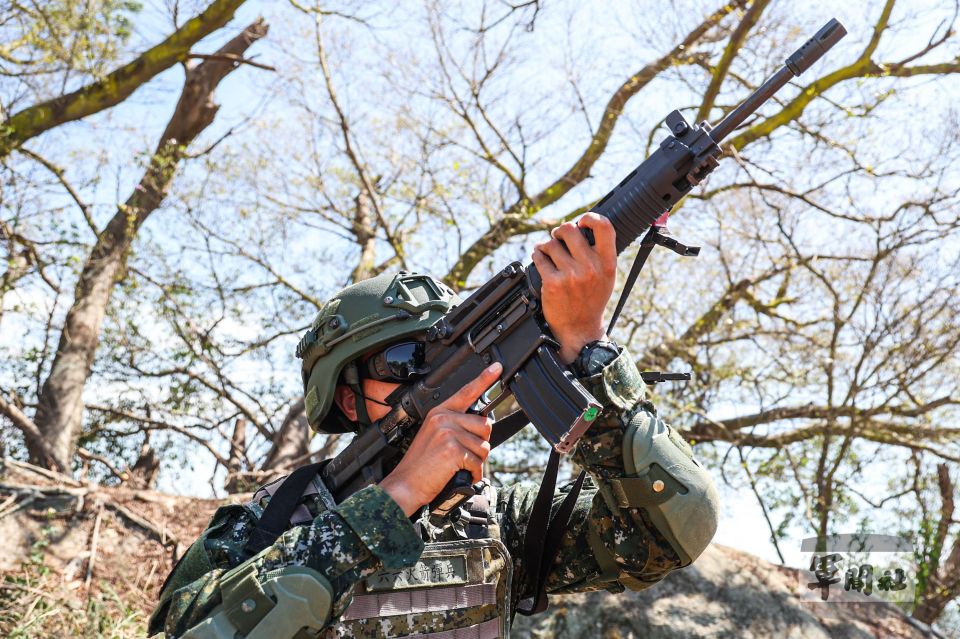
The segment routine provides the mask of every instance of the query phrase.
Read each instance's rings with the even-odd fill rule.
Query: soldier
[[[169,578],[151,620],[150,632],[195,639],[342,637],[506,637],[519,601],[533,596],[538,576],[522,555],[526,536],[544,533],[526,528],[537,489],[513,486],[497,491],[490,485],[440,522],[426,508],[457,470],[466,469],[477,483],[489,451],[490,419],[466,412],[501,373],[496,363],[428,415],[400,461],[379,485],[364,488],[337,504],[317,475],[300,499],[286,532],[251,558],[245,549],[277,483],[260,489],[249,504],[221,507]],[[614,288],[616,269],[614,231],[606,217],[587,213],[578,224],[593,231],[596,241],[591,247],[573,222],[555,228],[549,241],[536,245],[532,258],[542,276],[543,315],[561,346],[559,357],[605,408],[572,454],[575,462],[590,473],[562,539],[559,555],[546,574],[546,591],[556,593],[603,589],[613,592],[643,589],[693,561],[704,550],[716,531],[718,498],[712,482],[693,456],[689,445],[657,416],[632,357],[605,336],[602,312]],[[420,375],[417,340],[458,299],[445,286],[418,274],[385,274],[346,288],[326,303],[314,323],[310,339],[300,343],[309,425],[321,432],[347,432],[374,423],[390,410],[384,399],[398,386]],[[400,284],[427,309],[406,319],[376,325],[340,340],[318,329],[332,318],[357,329],[378,312]]]

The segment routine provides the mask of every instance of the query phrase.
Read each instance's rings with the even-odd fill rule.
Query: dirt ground
[[[55,477],[17,462],[6,462],[0,474],[0,535],[5,551],[0,556],[0,637],[97,637],[120,638],[145,636],[146,622],[175,557],[179,557],[203,529],[214,511],[224,501],[173,496],[153,491],[85,485]]]

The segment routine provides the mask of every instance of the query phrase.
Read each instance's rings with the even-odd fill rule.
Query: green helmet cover
[[[297,346],[296,354],[302,361],[306,417],[312,429],[326,433],[347,432],[354,429],[336,419],[326,419],[332,407],[335,387],[345,366],[366,353],[404,338],[422,334],[451,308],[460,302],[459,297],[446,285],[428,275],[402,271],[398,273],[385,273],[346,287],[326,302]]]

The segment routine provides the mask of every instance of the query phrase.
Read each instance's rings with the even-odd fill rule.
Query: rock
[[[801,582],[797,570],[778,566],[743,552],[714,544],[690,567],[676,572],[647,590],[616,595],[603,591],[550,597],[550,610],[533,617],[516,616],[511,637],[538,639],[579,639],[585,637],[601,637],[605,639],[832,639],[939,639],[944,637],[909,617],[896,606],[875,600],[849,604],[807,602],[800,599],[796,591]]]

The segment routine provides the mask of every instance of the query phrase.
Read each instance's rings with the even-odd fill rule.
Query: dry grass
[[[80,580],[65,581],[45,563],[46,554],[54,528],[48,526],[43,529],[42,537],[33,543],[30,554],[18,570],[6,574],[0,587],[0,636],[16,639],[44,637],[64,637],[122,639],[145,636],[148,613],[140,606],[131,606],[129,593],[119,593],[107,583],[99,584],[98,588],[86,588]]]
[[[155,492],[41,481],[35,476],[12,474],[10,467],[0,478],[0,534],[5,552],[0,554],[0,637],[13,639],[36,638],[92,638],[123,639],[146,636],[147,621],[175,556],[179,556],[205,526],[219,502],[170,496]]]

